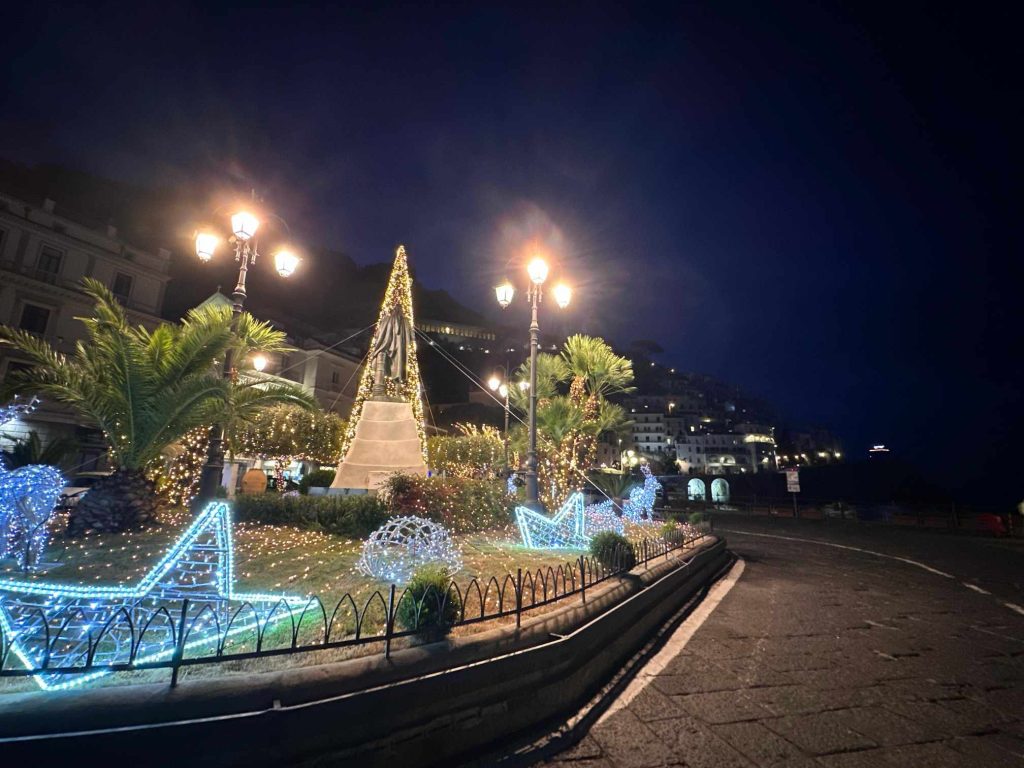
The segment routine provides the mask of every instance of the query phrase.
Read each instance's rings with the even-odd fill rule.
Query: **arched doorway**
[[[689,480],[687,487],[688,499],[691,501],[702,501],[706,500],[706,487],[704,481],[698,478],[693,478]]]
[[[717,478],[712,481],[711,487],[712,501],[716,503],[729,503],[730,493],[728,482],[721,478]]]

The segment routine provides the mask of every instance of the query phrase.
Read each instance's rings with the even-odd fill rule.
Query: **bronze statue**
[[[386,393],[385,378],[397,382],[404,382],[407,375],[409,351],[413,343],[413,329],[405,317],[399,305],[395,303],[381,322],[376,345],[371,358],[375,367],[375,374],[373,392],[373,397],[383,397]]]

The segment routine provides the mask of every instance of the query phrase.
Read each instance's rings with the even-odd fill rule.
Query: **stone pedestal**
[[[418,431],[411,405],[407,402],[392,402],[366,400],[353,439],[339,466],[335,479],[330,488],[329,493],[363,493],[376,490],[389,475],[396,473],[426,476],[427,469],[423,459]]]

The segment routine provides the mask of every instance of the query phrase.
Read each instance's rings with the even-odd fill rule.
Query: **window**
[[[33,333],[45,335],[50,314],[50,310],[46,308],[31,304],[25,304],[23,307],[19,327],[23,330]]]
[[[48,282],[55,282],[56,277],[59,273],[63,256],[62,252],[55,248],[44,245],[41,249],[37,262],[37,277]]]
[[[331,383],[335,385],[339,384],[340,380],[340,373],[336,370],[332,370],[331,377]]]
[[[122,273],[116,273],[112,288],[113,295],[123,304],[127,304],[130,295],[133,280],[132,276]]]

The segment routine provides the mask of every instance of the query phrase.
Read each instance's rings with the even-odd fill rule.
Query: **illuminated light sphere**
[[[268,359],[265,355],[261,354],[257,354],[252,358],[252,362],[253,368],[257,371],[262,372],[266,367],[268,363]]]
[[[203,262],[211,261],[220,239],[214,234],[204,232],[200,232],[196,236],[195,242],[196,254]]]
[[[563,283],[559,283],[554,290],[554,295],[556,302],[560,308],[565,309],[570,303],[572,295],[572,289],[567,285]]]
[[[246,241],[252,238],[255,234],[260,224],[256,216],[246,211],[241,211],[232,215],[231,219],[232,231],[236,238],[241,241]]]
[[[492,375],[488,381],[488,387],[493,391],[498,390],[501,385],[501,380],[496,375]]]
[[[507,397],[509,390],[506,384],[503,383],[499,385],[498,390],[499,394],[502,398]]]
[[[529,263],[527,267],[528,274],[532,282],[537,285],[543,284],[547,278],[549,269],[548,265],[543,258],[536,256]]]
[[[528,390],[530,386],[529,381],[523,380],[518,383],[520,390],[524,392]]]
[[[396,584],[407,583],[419,567],[429,564],[443,566],[450,575],[460,571],[463,565],[461,553],[447,530],[435,522],[416,516],[401,516],[392,518],[370,535],[364,544],[357,566],[361,572],[374,578]]]
[[[498,303],[503,309],[508,307],[512,301],[515,290],[513,286],[507,280],[494,288]]]
[[[289,250],[285,249],[278,252],[275,256],[275,266],[277,273],[283,277],[289,277],[294,273],[300,261],[299,257]]]

